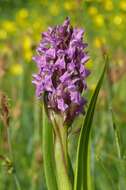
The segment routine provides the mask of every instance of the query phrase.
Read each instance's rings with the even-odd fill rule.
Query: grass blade
[[[122,147],[120,130],[118,126],[117,124],[116,126],[116,123],[114,115],[112,110],[111,109],[112,115],[112,123],[114,131],[115,141],[115,142],[117,153],[118,160],[122,162],[119,162],[117,166],[118,174],[118,188],[119,190],[124,189],[122,188],[126,186],[126,179],[125,181],[126,177],[126,174],[124,165],[122,161],[123,161],[123,156],[121,147]]]
[[[53,149],[54,148],[53,145],[53,129],[51,123],[49,121],[47,116],[45,112],[44,105],[43,108],[43,134],[42,138],[43,142],[43,154],[44,166],[44,170],[46,181],[47,189],[50,190],[58,190],[57,185],[55,170],[54,154]]]
[[[102,83],[106,69],[108,60],[108,58],[106,58],[106,62],[101,76],[94,92],[89,105],[83,126],[82,126],[79,138],[77,151],[76,166],[75,175],[74,186],[74,190],[89,190],[91,181],[89,171],[90,170],[89,165],[89,154],[88,156],[89,150],[89,142],[91,127],[93,119],[94,112],[96,103],[100,88],[101,88]]]
[[[112,123],[114,131],[115,136],[115,140],[117,151],[118,158],[121,159],[122,157],[121,144],[121,140],[120,131],[117,125],[116,124],[113,112],[113,110],[111,114],[112,114]]]

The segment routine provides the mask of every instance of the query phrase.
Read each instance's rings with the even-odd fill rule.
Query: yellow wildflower
[[[95,38],[93,43],[96,48],[100,48],[101,46],[101,42],[99,38],[97,37]]]
[[[23,19],[26,19],[27,18],[29,14],[27,9],[23,8],[19,10],[16,15],[16,19],[19,21]]]
[[[125,0],[121,0],[119,4],[119,7],[124,11],[126,11],[126,1]]]
[[[94,18],[94,23],[97,24],[95,25],[100,27],[104,25],[104,18],[101,14],[97,14]]]
[[[32,58],[33,53],[32,52],[30,49],[25,51],[24,52],[24,56],[25,60],[29,62]]]
[[[90,8],[89,6],[88,13],[92,16],[93,16],[97,14],[98,12],[97,8],[93,6],[91,6]]]
[[[93,43],[96,48],[101,48],[104,44],[105,46],[106,41],[105,37],[96,37],[93,42]]]
[[[16,21],[18,25],[24,28],[26,28],[28,23],[27,22],[27,18],[29,14],[28,10],[26,9],[20,9],[16,14]]]
[[[29,36],[25,36],[23,40],[23,45],[22,43],[24,57],[27,61],[30,61],[32,56],[32,52],[31,48],[32,44],[31,38]]]
[[[14,32],[15,32],[16,28],[16,26],[14,22],[12,21],[6,20],[4,21],[3,21],[2,25],[3,29],[7,32],[11,32],[9,33]]]
[[[113,4],[114,3],[110,0],[106,0],[104,3],[104,6],[105,10],[110,11],[112,11],[114,7]]]
[[[121,15],[117,15],[115,16],[113,21],[115,25],[120,25],[122,23],[122,19]]]
[[[29,36],[25,36],[23,39],[23,45],[22,43],[23,47],[24,50],[29,50],[31,48],[32,42],[30,37]]]
[[[17,76],[22,75],[23,71],[23,66],[20,64],[17,63],[13,64],[10,68],[10,70],[11,74]]]

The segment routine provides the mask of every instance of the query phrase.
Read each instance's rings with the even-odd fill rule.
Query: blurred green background
[[[41,146],[41,120],[42,118],[40,101],[36,100],[34,87],[31,82],[32,80],[32,74],[36,71],[36,67],[32,60],[32,56],[36,54],[35,49],[41,38],[41,32],[47,30],[48,26],[62,23],[66,16],[70,16],[72,25],[81,27],[85,29],[85,40],[89,43],[88,51],[91,58],[86,67],[91,69],[91,74],[88,80],[88,86],[89,90],[86,95],[89,100],[98,80],[104,64],[104,52],[109,55],[110,64],[103,87],[100,93],[94,119],[92,135],[92,154],[91,161],[94,189],[99,190],[118,190],[120,185],[120,190],[126,189],[126,112],[126,24],[126,0],[56,0],[4,0],[0,0],[0,91],[6,94],[8,98],[10,114],[10,122],[8,130],[3,124],[2,119],[0,121],[0,190],[16,190],[19,182],[22,190],[41,190],[46,189],[42,166],[43,164]],[[76,145],[78,134],[74,131],[80,124],[80,120],[76,120],[72,132],[69,137],[70,143],[71,158],[75,157],[76,149]],[[11,165],[10,146],[8,142],[8,134],[9,134],[15,168],[15,173],[13,176],[13,165]],[[113,111],[117,128],[113,128],[111,108]]]

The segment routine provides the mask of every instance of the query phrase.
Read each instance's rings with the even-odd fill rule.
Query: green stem
[[[65,186],[65,188],[66,190],[70,190],[72,189],[71,187],[70,180],[68,174],[68,167],[67,158],[66,151],[67,149],[66,144],[65,140],[66,142],[66,138],[62,141],[64,141],[62,145],[62,143],[60,138],[58,137],[56,137],[55,140],[55,153],[56,167],[57,177],[59,190],[63,190]],[[64,133],[64,137],[66,136]]]
[[[68,158],[68,143],[67,138],[68,140],[67,131],[67,126],[63,126],[63,123],[61,118],[60,117],[56,117],[56,115],[55,114],[53,122],[55,134],[55,142],[54,149],[55,153],[56,169],[57,178],[58,186],[58,190],[64,190],[65,187],[65,190],[72,190],[72,186],[69,175]]]

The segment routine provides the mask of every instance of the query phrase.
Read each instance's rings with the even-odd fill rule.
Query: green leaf
[[[106,60],[104,68],[101,76],[98,82],[95,90],[91,99],[86,115],[83,126],[82,126],[78,142],[77,152],[76,165],[75,175],[74,184],[74,190],[87,190],[91,189],[91,182],[89,158],[89,144],[90,134],[93,118],[95,107],[97,99],[102,83],[106,69],[108,60],[108,58],[106,58]]]
[[[55,171],[56,170],[55,168],[54,155],[53,138],[53,128],[48,118],[46,113],[45,112],[44,105],[43,107],[43,134],[42,138],[43,142],[43,154],[44,166],[44,170],[46,181],[47,189],[50,190],[58,190]]]
[[[113,112],[111,109],[112,118],[112,122],[115,135],[115,140],[117,152],[118,158],[121,159],[122,157],[121,144],[121,137],[119,128],[116,124]]]
[[[123,163],[122,165],[123,158],[122,149],[121,150],[122,145],[122,141],[119,127],[118,126],[117,124],[116,126],[116,122],[113,111],[111,110],[112,117],[112,121],[115,137],[115,143],[117,151],[117,156],[119,161],[120,159],[121,163],[120,161],[117,166],[118,174],[118,188],[119,190],[124,189],[122,188],[126,186],[126,179],[125,181],[126,177],[126,173],[124,167]]]

